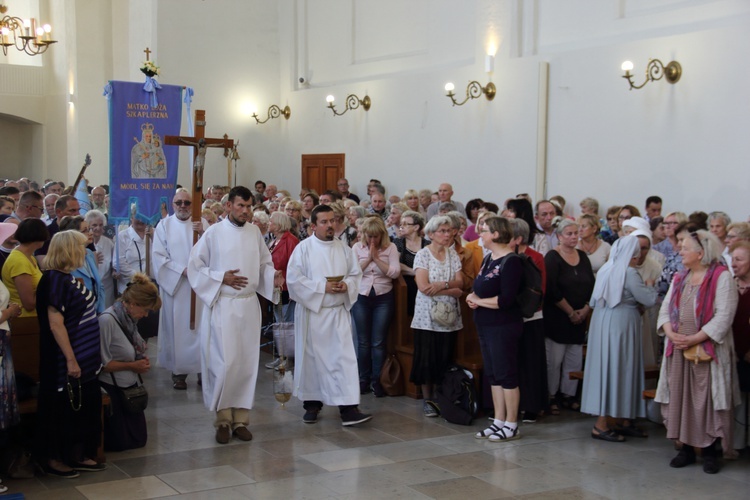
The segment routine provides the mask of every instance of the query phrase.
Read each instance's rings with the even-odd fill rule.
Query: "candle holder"
[[[633,81],[633,75],[631,72],[634,64],[630,61],[626,61],[622,64],[621,68],[624,72],[623,78],[627,80],[629,84],[629,90],[640,89],[650,82],[660,80],[664,78],[668,83],[673,84],[677,83],[681,79],[682,70],[681,66],[678,62],[674,61],[669,62],[666,66],[658,59],[650,59],[646,69],[646,79],[641,85],[635,85]]]

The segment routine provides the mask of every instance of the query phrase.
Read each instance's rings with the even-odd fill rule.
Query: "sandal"
[[[616,427],[616,432],[622,435],[631,437],[646,438],[648,437],[648,434],[644,431],[638,428],[632,424],[628,425],[621,425]]]
[[[559,416],[561,413],[560,409],[558,405],[554,403],[553,403],[549,405],[550,415],[557,416]]]
[[[591,433],[592,438],[606,441],[611,442],[624,442],[625,438],[611,429],[607,429],[606,431],[602,431],[594,426]]]
[[[488,440],[492,442],[505,442],[520,439],[521,437],[518,426],[514,429],[505,426],[494,433],[488,437]]]
[[[475,436],[476,439],[483,439],[487,438],[502,430],[493,423],[487,428],[483,430],[476,433]]]

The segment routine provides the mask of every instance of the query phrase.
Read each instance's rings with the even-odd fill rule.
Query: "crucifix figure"
[[[195,137],[169,136],[164,136],[164,144],[178,146],[188,145],[193,147],[195,152],[192,179],[192,222],[200,222],[201,216],[202,185],[206,151],[208,147],[224,147],[224,157],[229,157],[229,151],[234,147],[234,141],[225,135],[224,138],[205,138],[205,110],[195,110]],[[191,293],[191,304],[190,323],[192,329],[195,325],[195,307],[196,295]],[[198,234],[194,233],[194,245],[198,239]]]

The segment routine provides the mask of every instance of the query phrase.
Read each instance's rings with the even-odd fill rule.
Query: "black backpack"
[[[517,253],[516,255],[521,258],[523,269],[523,276],[521,288],[516,300],[523,314],[524,318],[532,318],[542,305],[543,297],[542,278],[542,274],[540,270],[529,256]]]
[[[473,376],[471,372],[457,365],[449,367],[440,385],[436,388],[435,401],[441,416],[448,422],[463,425],[470,425],[478,410],[477,393],[474,384]]]

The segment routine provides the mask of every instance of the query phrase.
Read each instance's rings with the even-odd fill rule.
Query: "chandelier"
[[[44,53],[50,45],[57,42],[51,39],[51,27],[48,23],[41,26],[37,26],[36,18],[24,19],[7,15],[0,19],[0,46],[2,46],[3,54],[7,56],[8,52],[8,48],[14,46],[18,50],[32,56],[38,55]],[[0,3],[0,15],[4,15],[8,9],[6,5]]]

